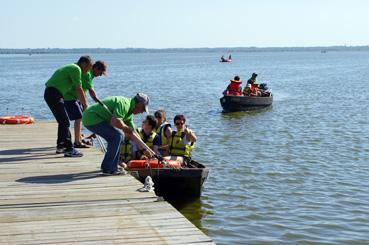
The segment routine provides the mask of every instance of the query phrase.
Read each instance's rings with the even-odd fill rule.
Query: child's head
[[[148,115],[144,121],[143,121],[142,125],[143,129],[147,132],[151,132],[152,130],[156,128],[157,122],[156,118],[152,115]]]

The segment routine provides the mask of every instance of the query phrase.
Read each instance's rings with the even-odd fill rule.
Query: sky
[[[0,48],[180,48],[221,47],[286,47],[331,46],[341,45],[354,46],[369,45],[369,1],[362,0],[221,0],[89,0],[0,0]]]

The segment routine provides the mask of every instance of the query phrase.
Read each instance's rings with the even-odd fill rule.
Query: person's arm
[[[157,154],[155,155],[160,155],[159,148],[159,146],[157,145],[153,145],[153,151]]]
[[[97,97],[95,92],[93,88],[91,88],[88,90],[91,97],[95,102],[98,102],[99,99]]]
[[[120,129],[124,132],[124,134],[128,136],[132,136],[133,132],[133,129],[126,125],[123,121],[124,120],[122,120],[118,118],[114,115],[113,114],[111,121],[112,126],[113,126]]]
[[[160,140],[158,135],[156,135],[153,140],[153,145],[152,150],[154,151],[156,155],[160,155],[159,148]]]
[[[169,141],[172,135],[172,130],[170,125],[166,126],[164,134],[165,134],[165,136],[168,140]]]
[[[192,130],[189,130],[186,126],[186,129],[184,131],[186,135],[186,139],[191,142],[193,142],[193,143],[197,141],[197,138],[195,134]]]
[[[82,104],[85,110],[88,106],[88,104],[85,93],[80,85],[79,85],[77,86],[76,87],[76,91],[78,98]]]

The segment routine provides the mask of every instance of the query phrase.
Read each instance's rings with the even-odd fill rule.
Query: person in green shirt
[[[70,120],[74,122],[74,141],[75,139],[74,146],[76,148],[87,148],[88,146],[83,143],[81,135],[82,114],[83,108],[81,103],[78,99],[78,97],[75,90],[72,89],[67,92],[64,97],[64,102],[66,110]],[[107,66],[105,62],[101,61],[96,61],[93,65],[91,70],[81,76],[82,80],[82,88],[85,93],[88,89],[90,95],[95,102],[99,100],[96,95],[93,83],[93,79],[102,75],[105,74]]]
[[[44,98],[58,123],[58,128],[57,145],[56,154],[63,153],[65,157],[80,157],[84,155],[74,148],[71,139],[71,134],[69,130],[70,124],[64,103],[64,96],[71,90],[75,90],[78,97],[84,109],[88,106],[85,94],[82,88],[81,74],[82,75],[92,68],[92,62],[90,56],[81,56],[77,63],[66,65],[57,69],[51,77],[46,83],[46,86],[44,94]]]
[[[247,81],[247,85],[250,84],[256,84],[257,82],[256,81],[256,77],[259,76],[255,73],[252,73],[252,74],[251,78]]]
[[[120,144],[123,138],[122,133],[118,130],[122,130],[124,134],[131,138],[136,144],[140,145],[134,132],[135,125],[133,115],[145,112],[148,113],[149,97],[145,94],[139,93],[133,98],[129,98],[121,96],[114,96],[108,97],[88,107],[83,113],[82,122],[85,127],[92,132],[104,138],[107,143],[107,151],[101,164],[101,168],[104,175],[118,175],[122,173],[118,168],[120,153]]]

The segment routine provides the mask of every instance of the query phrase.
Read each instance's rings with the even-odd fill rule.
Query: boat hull
[[[264,97],[248,96],[225,96],[219,99],[224,112],[225,112],[248,111],[253,110],[264,108],[272,105],[273,101],[273,96]]]
[[[130,169],[130,173],[136,178],[143,183],[144,183],[147,176],[151,176],[154,183],[155,192],[157,196],[171,197],[192,198],[201,196],[202,189],[203,185],[207,178],[209,170],[205,166],[201,164],[196,162],[196,166],[188,168],[177,169],[165,168],[152,168]]]

